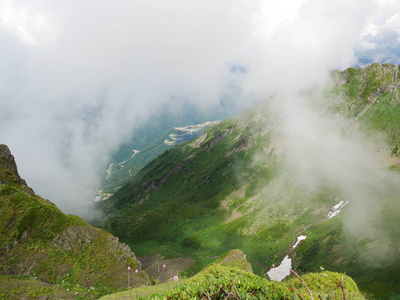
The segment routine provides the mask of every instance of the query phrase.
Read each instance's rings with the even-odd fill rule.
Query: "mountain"
[[[399,66],[388,64],[372,64],[371,66],[363,68],[350,68],[342,72],[337,71],[332,74],[337,85],[332,89],[332,94],[336,96],[345,96],[347,101],[337,107],[342,111],[353,118],[356,122],[360,121],[363,126],[384,132],[389,139],[390,143],[391,154],[397,158],[400,154],[400,121],[399,117],[400,109],[400,98],[399,91],[400,77]]]
[[[344,123],[337,139],[344,145],[352,152],[350,156],[343,153],[332,153],[328,143],[335,141],[336,133],[317,140],[321,152],[307,153],[284,143],[284,136],[280,130],[283,121],[269,100],[242,114],[211,127],[196,140],[183,143],[166,151],[148,164],[109,199],[98,204],[99,209],[105,213],[106,218],[93,222],[117,236],[131,247],[139,257],[159,254],[166,258],[189,258],[197,262],[183,273],[189,275],[197,272],[228,250],[239,248],[245,253],[256,274],[264,275],[282,261],[289,261],[300,273],[326,269],[349,274],[369,297],[387,299],[400,293],[400,218],[398,182],[400,131],[399,78],[399,66],[375,64],[365,68],[332,72],[332,82],[325,88],[304,92],[308,105],[323,112],[321,116],[333,116]],[[330,165],[329,157],[342,164],[355,164],[355,174],[344,174],[336,165]],[[387,145],[374,150],[375,143],[355,143],[362,135],[366,140],[387,138]],[[336,171],[336,178],[317,167],[317,163]],[[296,167],[311,173],[311,180],[305,176],[298,176]],[[371,169],[368,163],[372,158],[383,163]],[[374,156],[364,154],[368,146],[373,150]],[[321,95],[329,101],[321,103],[316,101]],[[294,161],[287,160],[288,155],[301,158]],[[299,141],[310,138],[305,134]],[[373,200],[362,202],[364,197]],[[348,178],[354,180],[347,185]]]
[[[177,104],[171,108],[169,105],[162,105],[154,109],[152,113],[152,118],[148,120],[133,130],[130,138],[125,143],[121,144],[112,156],[107,168],[104,173],[104,178],[96,193],[96,201],[106,199],[112,195],[125,183],[132,177],[136,175],[145,165],[168,149],[172,148],[177,144],[196,137],[208,126],[210,121],[221,120],[234,115],[245,109],[242,105],[235,104],[228,96],[224,96],[219,103],[208,108],[207,110],[195,104],[189,102],[184,99],[175,99]]]
[[[104,230],[92,227],[79,217],[62,213],[53,203],[36,195],[33,191],[19,175],[14,158],[6,145],[0,145],[0,298],[13,299],[37,298],[50,299],[73,299],[84,296],[88,298],[97,297],[102,294],[126,288],[127,284],[128,265],[133,269],[130,280],[130,286],[138,286],[151,283],[150,277],[142,268],[141,264],[129,247]],[[133,273],[136,268],[139,273]]]
[[[110,163],[107,171],[107,175],[104,180],[97,194],[96,201],[105,200],[115,193],[129,178],[135,176],[145,165],[168,149],[172,148],[178,144],[197,137],[207,128],[220,121],[207,121],[203,123],[179,127],[168,130],[159,139],[157,133],[152,134],[157,140],[145,142],[141,148],[140,146],[140,142],[133,138],[129,145],[128,144],[121,146],[121,149],[131,148],[130,156],[122,161],[117,163]],[[137,130],[134,136],[146,134],[143,131]],[[159,120],[158,122],[165,123]]]

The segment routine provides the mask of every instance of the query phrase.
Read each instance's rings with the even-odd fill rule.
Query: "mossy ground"
[[[283,282],[272,282],[246,271],[217,264],[212,264],[193,277],[176,281],[171,281],[167,283],[152,287],[143,287],[124,292],[106,296],[100,299],[108,300],[117,299],[231,299],[299,299],[299,295],[304,299],[309,299],[309,292],[301,283],[299,279],[294,276]],[[302,278],[316,299],[319,294],[324,299],[343,299],[343,291],[339,285],[342,279],[347,299],[365,299],[352,279],[342,274],[329,272],[305,274]]]
[[[72,299],[76,298],[75,292],[69,291],[67,289],[53,285],[45,283],[41,281],[20,276],[8,276],[0,275],[0,299],[8,299],[12,300],[23,299]]]
[[[96,285],[89,287],[77,284],[72,284],[65,281],[61,281],[53,284],[46,283],[37,279],[26,276],[6,275],[0,275],[0,299],[9,300],[30,299],[35,300],[40,299],[38,300],[62,299],[69,300],[73,299],[80,300],[88,300],[97,299],[101,296],[114,293],[122,290],[111,289],[108,285]]]

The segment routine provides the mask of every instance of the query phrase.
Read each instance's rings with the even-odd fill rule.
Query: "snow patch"
[[[333,206],[331,210],[328,214],[328,215],[327,219],[330,219],[340,214],[342,208],[349,203],[349,201],[345,202],[344,201],[340,201],[339,203]]]
[[[174,127],[175,130],[179,131],[193,133],[191,132],[196,132],[207,127],[213,126],[218,124],[222,121],[218,121],[208,121],[201,124],[190,125],[185,127]]]
[[[124,161],[119,163],[119,164],[122,168],[122,165],[126,163],[127,161],[131,159],[137,154],[141,151],[139,150],[132,149],[133,153],[131,157]]]
[[[296,242],[292,247],[291,249],[295,249],[300,243],[302,241],[306,239],[308,237],[305,235],[301,235],[297,237],[297,241]]]
[[[287,254],[283,259],[279,266],[270,269],[267,273],[271,281],[281,281],[289,275],[290,275],[290,269],[293,268],[291,264],[292,260]]]
[[[167,139],[163,141],[166,145],[171,146],[175,145],[186,136],[190,135],[194,133],[204,129],[215,125],[220,123],[222,121],[208,121],[200,124],[189,125],[184,127],[174,127],[174,130],[178,131],[176,132],[178,133],[171,133],[169,136],[170,140]]]

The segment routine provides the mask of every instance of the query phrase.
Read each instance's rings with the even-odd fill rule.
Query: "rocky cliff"
[[[0,145],[0,209],[1,213],[0,226],[0,275],[27,275],[52,284],[63,282],[90,287],[101,285],[113,289],[119,289],[127,286],[128,267],[130,267],[130,286],[137,286],[150,284],[150,278],[135,255],[126,244],[119,242],[118,238],[103,230],[92,227],[79,217],[62,213],[53,203],[36,195],[19,176],[14,158],[6,145]]]

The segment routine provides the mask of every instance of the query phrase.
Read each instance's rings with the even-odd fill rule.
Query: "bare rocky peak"
[[[373,80],[383,86],[398,85],[400,82],[400,78],[399,65],[385,64],[375,63],[363,68],[349,68],[343,71],[336,71],[332,72],[332,76],[335,81],[340,85],[347,83],[349,83],[350,79],[354,77],[354,73],[358,73],[360,77],[361,81]]]
[[[7,145],[1,144],[0,145],[0,153],[1,167],[9,170],[19,177],[20,178],[18,174],[17,168],[14,157],[9,149]]]
[[[29,187],[27,185],[25,181],[20,177],[14,157],[11,152],[7,145],[0,144],[0,184],[6,184],[17,185],[21,187],[23,191],[29,194],[34,195],[34,191]]]

